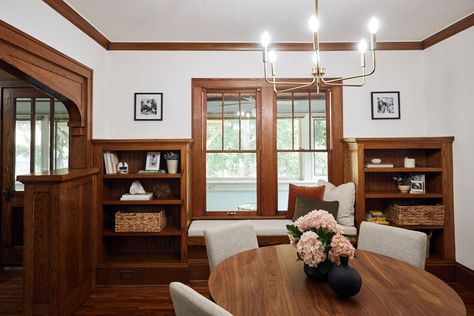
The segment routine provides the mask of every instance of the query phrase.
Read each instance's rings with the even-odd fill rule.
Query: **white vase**
[[[168,173],[171,174],[176,174],[177,172],[178,164],[178,160],[167,160],[167,165]]]

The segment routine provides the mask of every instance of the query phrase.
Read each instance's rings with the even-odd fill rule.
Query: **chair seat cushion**
[[[286,225],[293,223],[290,219],[273,219],[269,220],[249,220],[254,224],[254,228],[258,236],[286,236],[287,232]],[[219,227],[237,222],[243,220],[193,220],[188,229],[188,237],[200,237],[204,236],[203,231],[210,228]],[[358,230],[354,227],[343,226],[344,233],[348,235],[356,235]]]

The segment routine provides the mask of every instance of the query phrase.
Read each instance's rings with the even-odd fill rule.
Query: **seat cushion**
[[[257,236],[286,236],[287,232],[286,225],[294,223],[288,219],[272,219],[270,220],[249,220],[254,224],[254,228]],[[188,237],[200,237],[204,236],[203,230],[207,229],[227,225],[244,220],[193,220],[188,229]],[[357,230],[355,227],[351,227],[343,226],[344,234],[351,235],[357,235]]]

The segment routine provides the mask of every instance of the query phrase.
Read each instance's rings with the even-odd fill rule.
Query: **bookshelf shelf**
[[[129,173],[127,174],[105,174],[103,175],[103,179],[177,179],[181,178],[181,174],[171,174],[149,173]]]
[[[124,201],[120,200],[105,200],[101,203],[104,205],[179,205],[183,202],[182,201],[178,199],[155,199],[151,200],[143,200],[137,201],[133,200],[133,201],[128,200]]]
[[[430,167],[408,168],[399,167],[389,168],[367,168],[367,167],[363,169],[365,173],[396,173],[421,173],[426,172],[424,173],[433,172],[442,172],[442,168],[436,167]]]

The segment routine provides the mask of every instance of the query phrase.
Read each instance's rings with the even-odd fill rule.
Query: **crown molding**
[[[44,2],[106,49],[116,51],[260,51],[261,47],[259,43],[251,42],[111,42],[63,0],[43,0]],[[425,39],[421,41],[401,42],[377,42],[377,50],[423,50],[452,36],[470,27],[474,26],[474,13],[468,16]],[[353,42],[324,42],[320,44],[321,51],[346,51],[357,50],[357,43]],[[272,46],[279,51],[311,51],[313,48],[311,43],[276,43]]]
[[[85,33],[100,45],[106,49],[109,50],[110,41],[100,32],[79,14],[65,2],[62,0],[42,0],[47,4],[66,19]]]
[[[460,32],[473,26],[474,26],[474,12],[468,16],[456,22],[427,38],[420,42],[423,50],[434,45]]]

